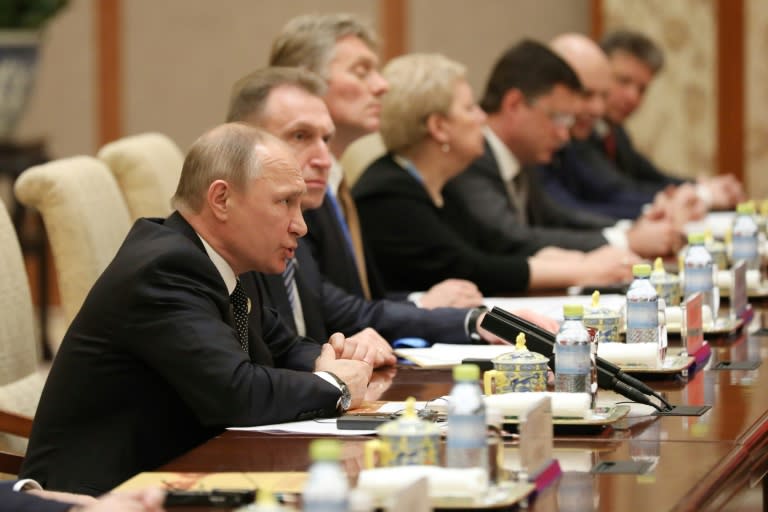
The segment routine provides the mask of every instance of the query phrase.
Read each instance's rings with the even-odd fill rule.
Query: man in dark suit
[[[637,223],[629,227],[615,226],[612,218],[573,210],[558,204],[545,193],[535,178],[533,166],[549,162],[554,152],[569,140],[569,131],[579,104],[582,86],[574,71],[558,56],[545,46],[527,39],[509,49],[498,60],[489,78],[481,105],[488,115],[485,153],[444,188],[445,209],[469,210],[475,222],[483,225],[500,240],[526,242],[539,249],[550,246],[589,251],[612,244],[615,250],[600,250],[606,262],[635,258],[630,251],[649,256],[649,245],[655,242],[662,227],[655,222]],[[489,239],[488,244],[499,243]]]
[[[300,66],[326,78],[328,85],[324,98],[336,130],[329,146],[334,158],[325,200],[322,205],[304,214],[309,230],[306,240],[321,272],[334,284],[350,293],[366,298],[408,298],[421,307],[431,308],[444,306],[472,307],[481,305],[482,297],[475,285],[465,280],[449,279],[437,284],[425,293],[402,290],[387,290],[379,277],[374,256],[366,251],[365,236],[360,230],[358,216],[342,169],[338,162],[347,147],[361,137],[377,130],[380,122],[380,99],[389,87],[379,72],[376,35],[370,27],[348,14],[302,15],[289,21],[274,41],[269,63],[273,66]]]
[[[368,338],[374,343],[379,341],[392,353],[386,341],[406,337],[424,338],[432,342],[471,342],[478,338],[495,342],[500,340],[478,327],[482,317],[482,311],[452,308],[421,309],[406,301],[376,300],[369,301],[339,288],[322,275],[303,238],[296,252],[295,268],[290,274],[278,275],[259,274],[257,278],[263,285],[267,297],[294,332],[316,339],[326,339],[331,332],[339,331],[349,336]],[[323,202],[331,161],[328,145],[335,129],[322,98],[326,86],[315,74],[300,68],[270,67],[253,72],[237,81],[233,89],[227,120],[245,122],[266,130],[289,144],[294,150],[307,187],[307,192],[301,199],[304,212],[319,208]],[[554,329],[557,325],[548,321],[547,326]],[[286,282],[286,276],[292,277],[293,282]]]
[[[546,191],[560,203],[574,209],[581,209],[610,216],[617,219],[639,219],[649,207],[646,214],[672,220],[672,226],[680,227],[690,220],[698,220],[707,211],[690,185],[661,187],[657,185],[634,181],[619,171],[613,163],[588,140],[594,136],[595,125],[604,115],[611,78],[608,60],[601,48],[589,38],[580,34],[563,34],[551,41],[551,48],[561,56],[577,74],[583,86],[579,108],[573,125],[570,129],[571,141],[559,151],[551,163],[537,168],[537,175]],[[665,232],[660,232],[657,240],[667,245],[667,250],[675,250],[680,235],[668,229],[669,242],[664,240]],[[666,247],[660,243],[656,250],[663,251]]]
[[[612,75],[607,101],[605,124],[599,127],[599,136],[592,140],[594,147],[614,163],[620,171],[634,180],[662,187],[669,185],[678,185],[686,181],[661,169],[635,147],[623,124],[641,105],[647,90],[655,76],[660,72],[664,64],[664,56],[660,47],[644,34],[627,30],[619,30],[608,34],[601,40],[601,46],[609,59]],[[715,176],[698,176],[696,186],[697,193],[710,209],[732,209],[744,197],[743,186],[730,174],[722,174]]]
[[[213,129],[195,142],[186,157],[174,202],[177,211],[167,219],[139,219],[111,263],[96,282],[66,334],[52,368],[36,414],[22,475],[38,480],[45,488],[97,495],[139,472],[153,469],[221,432],[224,427],[264,424],[333,415],[362,401],[376,355],[339,334],[323,345],[297,337],[285,329],[273,311],[262,307],[261,296],[248,297],[236,276],[252,270],[279,273],[294,254],[298,238],[307,231],[300,212],[300,199],[306,188],[291,150],[275,137],[243,124],[226,124]]]
[[[109,494],[97,500],[84,496],[70,495],[40,490],[36,483],[32,483],[32,490],[22,489],[23,485],[29,485],[31,481],[8,481],[0,483],[0,512],[63,512],[67,511],[92,512],[160,512],[164,511],[163,505],[164,493],[158,489],[148,489],[136,492]]]

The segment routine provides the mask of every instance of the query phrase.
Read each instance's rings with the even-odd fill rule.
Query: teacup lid
[[[409,397],[406,401],[404,410],[402,414],[398,419],[385,423],[377,428],[377,434],[390,437],[401,436],[406,436],[431,435],[439,433],[439,428],[435,423],[424,420],[418,417],[415,408],[415,397]]]
[[[714,238],[711,228],[707,228],[704,233],[704,242],[707,249],[710,253],[715,252],[717,253],[722,252],[726,252],[726,244]],[[726,242],[730,244],[730,228],[726,233]]]
[[[584,320],[605,319],[616,319],[620,317],[619,311],[600,305],[600,292],[596,289],[592,295],[592,300],[591,305],[585,308],[584,313]]]
[[[665,271],[662,259],[660,257],[655,259],[654,265],[654,269],[651,275],[651,280],[653,284],[658,285],[671,285],[679,283],[679,277],[675,274],[669,273]]]
[[[510,364],[514,365],[521,364],[547,364],[549,359],[545,356],[536,352],[529,351],[526,344],[525,334],[521,332],[517,335],[515,350],[498,356],[491,361],[498,366],[502,366]]]

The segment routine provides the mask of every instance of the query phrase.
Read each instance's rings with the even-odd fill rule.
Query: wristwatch
[[[338,386],[341,391],[341,395],[337,403],[336,409],[338,414],[342,414],[348,410],[351,404],[351,394],[348,387],[346,383],[333,373],[331,372],[325,372],[334,379]]]
[[[472,343],[482,343],[483,341],[480,335],[477,330],[477,321],[480,315],[488,311],[488,310],[485,306],[481,306],[471,310],[467,318],[467,331],[470,339]]]

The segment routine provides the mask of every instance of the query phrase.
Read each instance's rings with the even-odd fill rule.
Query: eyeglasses
[[[555,126],[569,129],[575,124],[575,116],[572,114],[547,110],[540,106],[535,102],[528,102],[528,104],[531,108],[540,112],[546,116]]]

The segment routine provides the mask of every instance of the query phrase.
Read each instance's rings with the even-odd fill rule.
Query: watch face
[[[342,411],[347,411],[349,408],[351,404],[351,395],[347,389],[345,388],[343,391],[340,404]]]

